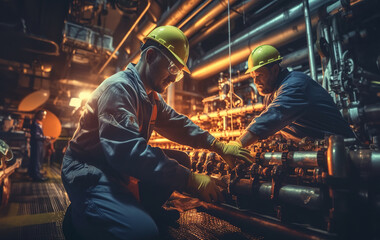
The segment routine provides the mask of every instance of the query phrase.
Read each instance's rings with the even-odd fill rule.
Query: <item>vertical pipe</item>
[[[314,81],[317,81],[316,65],[315,61],[314,48],[313,40],[312,29],[310,14],[309,5],[309,0],[303,0],[303,7],[305,20],[306,30],[307,41],[308,45],[309,55],[309,63],[310,67],[311,77]]]
[[[334,135],[329,137],[329,144],[327,152],[327,159],[328,175],[334,178],[346,178],[348,175],[348,161],[346,157],[346,153],[345,149],[344,140],[342,136],[336,135]]]
[[[167,101],[168,105],[172,107],[174,110],[175,108],[175,83],[170,84],[167,90]]]

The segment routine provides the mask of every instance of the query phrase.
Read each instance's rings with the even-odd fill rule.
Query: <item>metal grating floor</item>
[[[0,239],[5,240],[23,240],[36,239],[41,240],[46,239],[59,240],[64,239],[62,228],[62,222],[65,211],[69,204],[69,200],[63,187],[60,177],[60,169],[56,167],[47,168],[47,174],[49,181],[41,183],[31,182],[25,173],[16,172],[12,176],[12,183],[10,200],[8,205],[4,208],[0,210]],[[240,240],[263,239],[263,236],[256,236],[251,233],[247,233],[227,221],[220,219],[206,213],[192,209],[181,213],[177,227],[168,227],[162,238],[164,240],[198,240],[202,239],[219,240]]]

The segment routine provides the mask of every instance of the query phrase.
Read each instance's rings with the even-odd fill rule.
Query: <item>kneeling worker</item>
[[[165,202],[164,196],[169,197],[172,190],[186,191],[206,201],[219,201],[222,197],[217,185],[209,176],[193,173],[159,148],[147,144],[153,130],[172,141],[195,148],[209,149],[217,152],[227,161],[231,162],[236,157],[249,161],[249,151],[235,146],[222,143],[196,125],[185,116],[177,113],[167,105],[160,95],[170,84],[181,79],[184,71],[190,73],[186,65],[189,53],[189,43],[182,31],[172,26],[162,26],[155,29],[146,37],[139,62],[135,65],[130,63],[126,70],[119,72],[105,80],[91,95],[86,105],[86,109],[80,119],[78,127],[69,145],[64,157],[62,169],[62,180],[71,202],[71,206],[66,213],[79,236],[85,239],[157,239],[159,234],[155,215],[163,214],[161,204]],[[140,181],[139,194],[130,185],[136,178]],[[156,194],[144,193],[151,190]]]

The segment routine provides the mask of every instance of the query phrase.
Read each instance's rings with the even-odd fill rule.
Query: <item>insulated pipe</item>
[[[200,114],[201,115],[192,116],[190,119],[193,121],[206,121],[213,118],[218,118],[231,115],[232,114],[241,114],[250,113],[255,111],[259,111],[263,110],[264,106],[264,105],[260,103],[255,103],[257,104],[248,105],[241,107],[223,110],[215,112]]]
[[[319,166],[320,167],[324,167],[322,166],[321,166],[324,159],[324,152],[320,151],[296,151],[294,152],[289,152],[287,158],[287,164],[291,167],[303,167],[314,168]]]
[[[324,198],[322,193],[321,193],[319,188],[295,185],[283,185],[279,190],[278,200],[281,204],[285,203],[285,204],[299,207],[304,208],[311,210],[318,210],[322,209]],[[271,199],[271,194],[272,184],[268,182],[269,183],[264,183],[258,186],[256,190],[254,188],[253,192],[257,192],[261,200],[267,201]]]
[[[317,80],[316,64],[314,52],[314,47],[313,38],[312,29],[310,17],[309,2],[309,0],[303,0],[304,18],[305,16],[306,32],[307,40],[309,59],[309,63],[311,75],[311,77],[314,81],[318,81]]]
[[[189,38],[202,28],[207,25],[208,22],[214,19],[220,14],[227,8],[228,1],[230,5],[234,4],[237,0],[219,0],[220,1],[215,1],[207,6],[203,11],[188,23],[185,26],[182,30],[187,37]]]
[[[194,37],[190,39],[190,46],[193,46],[199,42],[200,42],[209,37],[215,32],[226,25],[228,20],[228,15],[226,12],[221,18],[221,19],[209,26],[202,32],[198,34]],[[264,1],[262,0],[252,0],[248,1],[245,1],[236,7],[235,11],[231,11],[230,16],[230,20],[233,20],[238,17],[242,15],[238,14],[243,11],[247,12],[259,3]]]
[[[256,24],[255,24],[232,39],[231,45],[232,49],[231,58],[232,65],[235,65],[244,61],[245,61],[253,49],[262,44],[269,44],[277,47],[282,46],[293,40],[304,36],[305,32],[305,26],[304,19],[302,19],[302,4],[299,4],[285,11],[271,15]],[[206,53],[203,58],[196,61],[196,65],[192,69],[192,78],[196,80],[202,80],[226,69],[229,65],[228,46],[228,42],[225,42]],[[315,0],[310,0],[310,8],[312,12],[327,3],[325,1]],[[314,14],[311,18],[312,26],[315,26],[319,19],[318,14]]]

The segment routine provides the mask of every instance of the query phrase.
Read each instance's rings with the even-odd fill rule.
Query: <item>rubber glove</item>
[[[230,167],[230,168],[234,168],[236,164],[235,163],[235,159],[243,160],[245,162],[250,164],[253,163],[253,158],[250,154],[250,151],[246,149],[242,148],[242,146],[240,142],[236,141],[231,141],[227,144],[221,142],[215,139],[210,148],[213,152],[214,151],[220,155],[223,159]]]
[[[223,196],[219,188],[216,184],[215,182],[210,176],[201,174],[193,173],[191,172],[189,177],[187,186],[186,191],[204,201],[209,202],[214,202],[221,201],[223,200]]]

